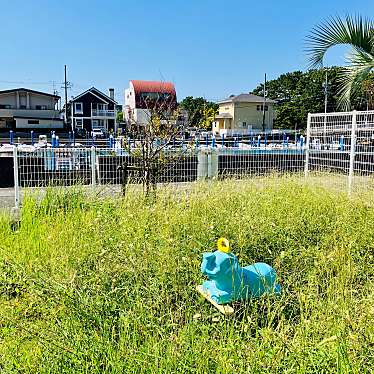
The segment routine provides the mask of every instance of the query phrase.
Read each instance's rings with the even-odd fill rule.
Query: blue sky
[[[282,73],[295,70],[305,70],[304,39],[312,27],[330,15],[360,14],[374,15],[374,0],[317,0],[313,1],[275,0],[260,1],[242,0],[227,1],[219,0],[131,0],[82,0],[78,1],[70,0],[2,0],[1,14],[2,28],[0,70],[0,89],[25,86],[34,89],[52,92],[54,86],[62,96],[63,66],[68,64],[68,80],[73,84],[68,96],[75,95],[93,85],[106,92],[109,87],[115,87],[117,100],[122,104],[124,91],[130,79],[159,80],[169,80],[175,83],[179,100],[188,95],[205,97],[212,100],[219,99],[231,94],[250,91],[262,80],[265,72],[270,80]],[[334,49],[327,57],[327,64],[343,64],[342,49]]]

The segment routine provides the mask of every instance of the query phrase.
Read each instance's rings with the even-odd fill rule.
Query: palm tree
[[[371,77],[370,73],[374,71],[374,21],[358,16],[355,17],[347,16],[343,19],[337,16],[331,18],[315,27],[307,38],[307,51],[311,68],[317,68],[322,66],[324,55],[331,47],[339,45],[348,45],[352,49],[346,57],[348,63],[346,67],[342,68],[339,77],[339,98],[338,102],[341,107],[348,109],[350,106],[350,99],[362,92],[362,83]]]

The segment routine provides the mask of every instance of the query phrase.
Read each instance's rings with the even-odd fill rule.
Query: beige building
[[[219,113],[215,117],[212,128],[213,134],[224,135],[239,135],[248,134],[252,132],[259,132],[263,130],[263,114],[265,111],[265,130],[269,131],[273,129],[273,123],[275,115],[274,108],[275,101],[267,99],[264,106],[264,98],[256,95],[243,93],[238,95],[232,95],[228,98],[218,102],[219,106]]]

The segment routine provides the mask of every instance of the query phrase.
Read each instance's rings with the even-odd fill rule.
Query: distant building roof
[[[12,89],[4,90],[0,91],[0,95],[20,91],[28,92],[40,95],[49,96],[58,99],[60,98],[60,96],[53,94],[33,90],[25,88],[14,88],[16,89]]]
[[[232,95],[226,99],[220,100],[217,102],[218,104],[232,102],[239,102],[258,103],[262,103],[264,102],[264,98],[250,93],[241,93],[243,94],[236,95]],[[276,103],[276,101],[270,99],[266,99],[266,103]]]
[[[155,93],[169,93],[173,95],[176,95],[174,84],[170,82],[154,81],[132,80],[130,80],[134,88],[135,93],[137,94],[142,92]]]
[[[101,91],[94,87],[92,87],[90,88],[78,95],[72,98],[73,99],[68,102],[73,102],[85,95],[85,94],[90,93],[97,97],[98,95],[99,97],[99,98],[105,102],[111,101],[112,102],[116,104],[117,104],[117,101],[108,96]],[[95,93],[96,91],[96,95]]]

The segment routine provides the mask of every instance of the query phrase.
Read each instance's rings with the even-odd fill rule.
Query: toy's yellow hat
[[[231,253],[230,246],[228,239],[222,237],[218,239],[217,244],[217,249],[222,252],[227,253]]]

